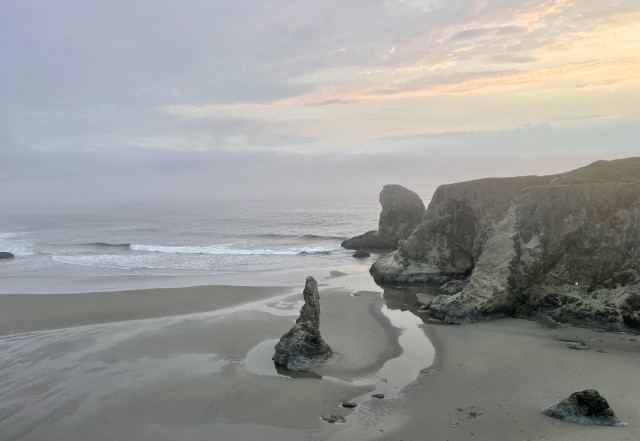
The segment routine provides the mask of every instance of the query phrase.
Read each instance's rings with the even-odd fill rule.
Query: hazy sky
[[[258,194],[378,193],[383,183],[401,183],[423,194],[430,194],[438,184],[481,177],[553,173],[585,165],[594,160],[640,155],[640,1],[550,0],[546,2],[517,0],[384,0],[269,0],[191,0],[3,0],[0,7],[0,196],[5,203],[84,200],[200,198]]]

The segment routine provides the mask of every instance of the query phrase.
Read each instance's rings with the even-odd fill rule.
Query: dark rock
[[[451,295],[456,294],[462,291],[464,287],[468,282],[464,280],[452,280],[442,285],[439,289],[444,292]]]
[[[551,329],[555,329],[561,327],[567,327],[567,325],[557,321],[548,315],[543,313],[534,312],[531,317],[533,319],[537,321],[541,327]]]
[[[425,282],[445,278],[444,282],[469,277],[469,282],[460,293],[438,296],[430,306],[429,313],[450,323],[462,323],[541,312],[560,322],[617,330],[640,329],[640,225],[637,221],[640,204],[640,157],[613,161],[600,161],[583,168],[559,175],[485,179],[442,186],[437,189],[420,224],[406,240],[399,241],[397,250],[381,257],[372,266],[370,272],[377,282]]]
[[[624,324],[628,326],[633,328],[640,329],[640,293],[633,293],[628,295],[628,296],[622,304],[620,308],[620,313]]]
[[[379,220],[378,230],[371,231],[342,242],[342,247],[349,249],[396,249],[399,240],[406,239],[421,221],[426,210],[423,202],[417,194],[399,185],[384,185],[379,198],[382,209]]]
[[[383,250],[392,250],[396,249],[398,243],[398,239],[392,237],[381,235],[376,229],[355,237],[344,241],[340,244],[343,248],[356,250],[360,249]]]
[[[369,252],[362,250],[357,250],[352,256],[355,258],[365,258],[370,257],[371,254]]]
[[[344,423],[346,419],[342,416],[337,414],[332,414],[328,416],[322,416],[322,419],[332,424],[339,423]]]
[[[0,252],[0,259],[10,259],[15,257],[14,254],[13,254],[9,252]]]
[[[568,398],[549,408],[543,411],[545,415],[578,424],[585,425],[622,426],[627,424],[621,422],[609,405],[606,399],[599,394],[596,390],[591,389],[571,394]]]
[[[385,395],[380,393],[376,393],[378,394],[373,394],[372,397],[380,399],[384,399]]]
[[[284,334],[276,346],[273,361],[278,365],[283,366],[292,371],[309,371],[332,355],[332,350],[323,340],[320,333],[319,317],[320,313],[319,294],[315,278],[308,276],[303,293],[305,303],[301,309],[300,314],[295,324],[290,331]]]
[[[357,404],[354,402],[343,402],[342,405],[342,407],[347,408],[353,408],[357,407]]]
[[[587,350],[591,349],[591,347],[585,343],[580,341],[576,341],[578,342],[568,342],[566,343],[568,347],[569,348],[575,350]]]

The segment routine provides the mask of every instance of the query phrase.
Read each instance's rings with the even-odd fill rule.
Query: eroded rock
[[[305,303],[301,309],[300,314],[294,326],[283,336],[275,347],[275,353],[272,358],[275,363],[292,371],[311,371],[314,367],[323,362],[332,355],[332,350],[323,340],[320,333],[320,311],[319,294],[316,281],[312,276],[308,276],[303,293]]]
[[[462,291],[467,282],[464,280],[452,280],[447,282],[440,287],[439,290],[451,295],[456,294]]]
[[[379,199],[382,209],[379,219],[378,230],[370,231],[342,242],[342,247],[349,249],[396,249],[399,240],[406,239],[413,231],[421,221],[426,210],[423,202],[417,194],[399,185],[392,184],[383,186]]]
[[[438,296],[430,306],[429,313],[450,323],[464,323],[495,318],[543,312],[559,322],[592,326],[615,330],[640,329],[640,225],[637,221],[640,217],[640,157],[613,161],[600,161],[583,168],[559,175],[487,179],[441,186],[435,193],[421,223],[406,240],[401,240],[396,251],[383,256],[369,270],[377,282],[425,282],[454,280],[469,276],[469,282],[460,293]]]
[[[622,426],[627,425],[622,422],[610,407],[606,399],[599,394],[597,390],[590,389],[579,392],[575,392],[566,399],[544,410],[543,413],[548,416],[577,424],[586,425]]]

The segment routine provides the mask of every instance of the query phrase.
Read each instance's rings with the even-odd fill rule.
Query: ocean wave
[[[343,240],[349,238],[345,236],[322,235],[310,234],[299,235],[293,234],[264,233],[266,234],[259,234],[252,237],[271,239],[287,239],[310,240]]]
[[[300,236],[301,239],[310,240],[344,240],[348,238],[344,236],[319,235],[311,234],[308,234]]]
[[[92,246],[110,248],[108,247],[121,248],[130,248],[131,244],[127,243],[119,244],[115,244],[104,242],[93,242],[86,245],[90,245]]]
[[[27,256],[37,254],[33,249],[34,242],[32,240],[20,238],[23,233],[8,232],[0,233],[0,251],[10,252],[16,256]]]
[[[295,248],[275,250],[271,249],[242,249],[232,248],[228,245],[198,246],[173,246],[153,245],[131,244],[130,249],[134,251],[139,251],[156,253],[179,254],[195,254],[218,255],[235,255],[239,256],[246,255],[257,255],[261,256],[276,255],[296,255],[327,254],[342,253],[346,251],[341,248],[311,247],[309,248]]]
[[[168,262],[160,259],[156,259],[152,256],[136,255],[54,255],[50,258],[56,262],[65,264],[125,270],[159,269],[180,270],[210,270],[210,265],[206,262],[199,261],[195,260],[178,262]]]

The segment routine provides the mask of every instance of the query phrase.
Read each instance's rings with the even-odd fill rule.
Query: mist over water
[[[208,274],[282,269],[349,262],[352,256],[339,245],[345,238],[376,228],[380,207],[375,197],[368,200],[343,196],[339,198],[279,198],[214,201],[208,204],[190,203],[138,206],[130,204],[96,208],[84,207],[49,209],[45,212],[14,213],[4,217],[0,223],[0,250],[15,253],[16,259],[0,262],[0,277],[83,277],[87,276]]]

